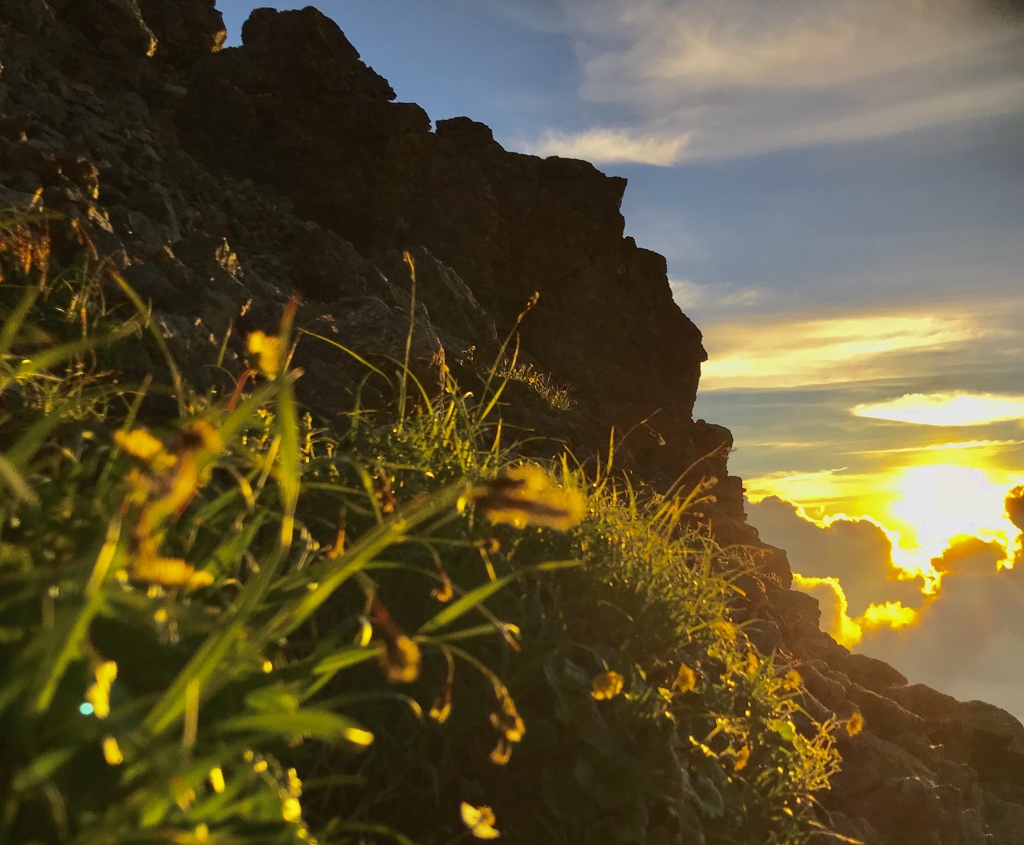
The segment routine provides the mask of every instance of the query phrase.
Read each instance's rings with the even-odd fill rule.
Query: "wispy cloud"
[[[624,128],[593,128],[575,133],[549,131],[536,141],[523,141],[518,146],[526,152],[542,156],[557,156],[581,159],[600,164],[617,163],[636,163],[663,166],[669,166],[682,160],[690,139],[689,133],[672,134],[661,132],[648,133]]]
[[[784,0],[769,4],[753,0],[560,0],[566,26],[573,37],[583,76],[581,95],[618,117],[600,129],[559,136],[559,149],[587,148],[593,136],[659,139],[687,138],[671,155],[608,159],[670,164],[674,156],[713,158],[752,154],[787,147],[879,137],[946,122],[1020,111],[1024,98],[1024,29],[985,13],[982,5],[953,0]]]
[[[958,391],[952,392],[927,394],[915,393],[882,402],[856,405],[851,411],[857,416],[931,426],[976,426],[1011,420],[1024,419],[1024,396]]]
[[[774,298],[773,292],[761,286],[748,286],[744,287],[731,284],[699,284],[689,280],[669,279],[674,301],[685,311],[722,312],[732,312],[764,306]]]
[[[947,350],[979,339],[985,335],[985,329],[969,315],[908,313],[868,315],[835,318],[787,319],[761,323],[744,322],[710,327],[704,332],[710,360],[702,368],[701,389],[707,391],[747,388],[778,388],[863,381],[894,374],[892,355],[898,353]]]
[[[986,452],[990,452],[1020,445],[1024,445],[1024,441],[1018,440],[971,440],[918,445],[906,447],[852,451],[844,453],[851,455],[885,455],[969,450],[982,450]]]

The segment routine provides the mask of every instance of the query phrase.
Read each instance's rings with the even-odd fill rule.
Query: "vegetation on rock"
[[[84,236],[70,258],[57,261],[48,244],[52,215],[36,206],[2,218],[0,400],[4,412],[0,540],[2,717],[7,728],[0,766],[5,801],[1,837],[10,842],[448,842],[462,835],[519,842],[802,842],[820,826],[814,798],[839,763],[833,738],[854,723],[813,721],[799,704],[800,677],[755,650],[729,612],[739,575],[753,570],[684,519],[709,491],[705,484],[656,496],[625,487],[606,464],[586,472],[567,457],[547,467],[523,461],[503,444],[499,397],[506,382],[493,373],[477,397],[449,382],[435,401],[400,367],[400,379],[419,401],[375,413],[356,410],[343,437],[324,427],[294,401],[292,305],[278,326],[249,334],[249,366],[233,374],[233,390],[197,392],[168,356],[146,306]],[[139,356],[164,360],[164,379],[125,381],[117,362]]]

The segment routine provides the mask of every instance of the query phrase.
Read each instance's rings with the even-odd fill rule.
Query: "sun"
[[[879,518],[899,533],[899,547],[893,550],[894,562],[905,570],[929,575],[934,571],[931,560],[940,556],[955,537],[974,536],[986,541],[995,540],[1008,549],[1018,531],[1005,515],[1004,500],[1012,480],[1004,473],[983,468],[947,463],[899,467],[892,472],[881,485],[886,493]],[[1008,559],[1003,565],[1012,565]]]

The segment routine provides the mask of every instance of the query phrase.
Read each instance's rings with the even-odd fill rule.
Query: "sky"
[[[388,79],[401,100],[420,103],[435,120],[464,114],[489,125],[506,150],[584,158],[629,181],[623,205],[628,235],[666,257],[676,302],[702,329],[708,354],[694,415],[730,427],[737,441],[729,467],[746,481],[750,520],[766,541],[787,549],[800,588],[820,598],[825,628],[850,647],[887,660],[910,678],[966,699],[990,700],[1024,719],[1024,672],[1015,656],[1024,653],[1024,567],[1018,531],[1003,511],[1007,492],[1024,482],[1024,3],[1016,0],[323,0],[317,6],[338,23],[369,65]],[[234,45],[253,2],[218,0]]]

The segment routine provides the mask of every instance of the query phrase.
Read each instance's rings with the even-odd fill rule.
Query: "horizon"
[[[1005,494],[1024,482],[1024,222],[1024,18],[1005,5],[945,0],[778,4],[769,16],[750,0],[714,3],[501,0],[483,8],[463,0],[441,0],[427,8],[395,0],[350,5],[333,1],[318,6],[338,23],[366,62],[388,80],[402,101],[418,102],[435,121],[463,114],[489,125],[506,150],[583,158],[629,182],[623,205],[627,234],[666,257],[675,301],[701,328],[708,353],[694,415],[727,426],[737,439],[729,468],[746,482],[750,520],[767,542],[786,548],[800,588],[820,598],[825,626],[844,644],[892,663],[909,678],[965,699],[986,699],[1024,719],[1024,680],[1007,677],[1007,661],[1024,643],[1024,566],[1011,566],[1021,554],[1020,533],[1002,511]],[[259,4],[285,9],[308,5],[217,0],[233,46],[248,12]]]

